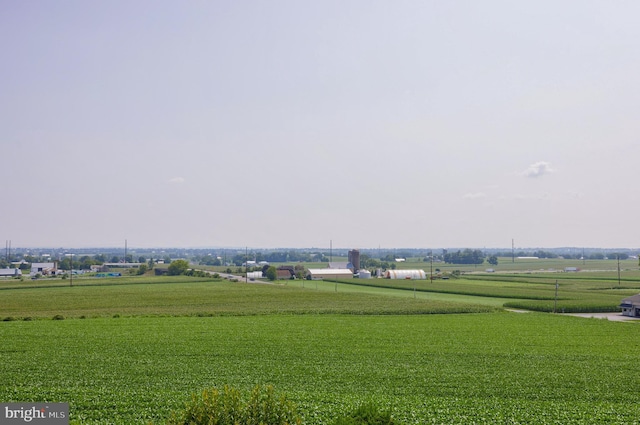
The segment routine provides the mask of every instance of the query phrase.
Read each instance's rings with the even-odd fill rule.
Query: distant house
[[[623,299],[619,307],[622,309],[622,315],[632,317],[640,317],[640,294]]]
[[[6,268],[4,269],[0,269],[0,277],[18,277],[22,276],[22,271],[18,268]]]
[[[31,265],[30,276],[34,276],[38,274],[43,275],[55,275],[57,271],[56,263],[52,262],[48,262],[46,263],[32,263]]]
[[[103,265],[91,265],[90,268],[91,272],[100,273],[104,273],[109,272],[109,268],[107,265],[101,264]]]

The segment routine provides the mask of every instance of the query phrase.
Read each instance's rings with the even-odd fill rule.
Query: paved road
[[[578,317],[604,319],[612,321],[636,321],[640,322],[640,318],[625,316],[620,313],[611,312],[609,313],[558,313],[558,314]],[[516,313],[529,313],[530,311],[526,310],[506,309],[509,311]]]
[[[621,313],[573,313],[571,314],[565,314],[577,317],[592,318],[604,319],[612,321],[639,321],[640,318],[636,318],[622,315]]]

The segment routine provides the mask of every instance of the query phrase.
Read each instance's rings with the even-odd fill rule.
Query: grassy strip
[[[327,281],[355,285],[374,287],[387,288],[414,291],[455,294],[482,297],[501,298],[532,299],[543,300],[554,299],[553,293],[549,293],[548,289],[533,290],[529,288],[506,288],[501,286],[481,285],[471,285],[454,281],[448,281],[444,283],[436,281],[431,282],[420,280],[415,280],[362,279],[340,280],[325,279]]]
[[[544,301],[546,302],[521,300],[519,301],[509,301],[503,305],[507,308],[522,309],[534,311],[545,312],[572,313],[586,313],[609,312],[620,312],[619,303],[605,303],[596,301],[582,300],[558,300],[557,305],[552,301]]]
[[[154,276],[145,275],[141,276],[130,276],[97,278],[96,276],[74,278],[71,284],[69,279],[53,278],[46,278],[34,280],[28,280],[22,281],[15,279],[0,281],[0,290],[15,289],[61,288],[68,287],[101,286],[132,285],[136,284],[140,285],[157,284],[199,282],[209,282],[213,280],[221,281],[222,279],[211,277],[172,276]]]

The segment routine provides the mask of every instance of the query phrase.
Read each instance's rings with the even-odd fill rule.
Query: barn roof
[[[343,268],[345,269],[309,269],[308,272],[313,275],[314,274],[337,275],[346,274],[352,274],[353,272],[349,269]]]
[[[621,307],[631,307],[634,305],[640,305],[640,294],[623,299],[621,303]]]

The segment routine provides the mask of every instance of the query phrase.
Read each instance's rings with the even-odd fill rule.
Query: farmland
[[[0,340],[0,401],[63,401],[71,404],[72,423],[158,424],[196,392],[208,387],[228,385],[247,391],[256,384],[272,384],[296,403],[307,424],[328,424],[336,416],[367,400],[391,409],[395,417],[409,424],[438,423],[635,423],[640,413],[634,389],[640,382],[635,371],[636,354],[629,344],[640,336],[638,325],[541,313],[516,314],[495,309],[499,301],[549,301],[533,297],[538,287],[555,286],[553,281],[505,282],[500,276],[488,281],[484,276],[450,282],[456,293],[415,291],[413,284],[431,286],[431,282],[396,282],[406,289],[365,287],[333,282],[294,282],[283,285],[243,284],[214,279],[178,278],[130,278],[112,281],[78,280],[73,287],[57,285],[58,281],[0,285]],[[605,281],[563,281],[567,298],[573,292],[622,294],[635,291],[636,283],[630,280],[623,289],[614,289]],[[484,288],[495,288],[488,296],[473,296]],[[465,284],[476,289],[465,294],[459,288]],[[524,287],[518,299],[517,284]],[[66,320],[50,320],[56,315]]]

